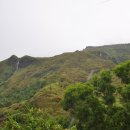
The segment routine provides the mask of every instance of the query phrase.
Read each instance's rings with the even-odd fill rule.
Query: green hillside
[[[96,47],[93,47],[89,46],[84,49],[84,51],[88,53],[89,52],[95,53],[96,55],[106,59],[110,59],[115,63],[119,63],[130,59],[129,54],[130,56],[130,44],[118,44],[116,45],[108,45]]]
[[[47,110],[47,112],[55,116],[58,115],[69,115],[69,113],[62,109],[62,102],[64,95],[64,93],[68,85],[78,83],[84,83],[89,80],[90,80],[92,76],[98,72],[103,69],[112,69],[116,64],[130,59],[130,44],[123,45],[113,45],[97,47],[87,47],[82,51],[78,51],[71,53],[63,53],[63,54],[48,58],[36,58],[28,56],[23,56],[25,57],[19,58],[13,55],[9,58],[5,60],[0,62],[0,116],[1,123],[3,120],[3,112],[5,115],[9,112],[13,112],[22,108],[22,106],[27,105],[42,109]],[[117,81],[115,76],[115,83],[117,84],[121,81]]]
[[[37,84],[41,84],[40,90],[44,85],[42,87],[42,84],[46,84],[47,85],[51,84],[55,84],[57,83],[60,87],[64,88],[68,85],[77,82],[85,82],[89,78],[89,74],[90,74],[92,70],[94,72],[92,73],[97,72],[103,68],[110,68],[114,66],[114,63],[110,60],[105,60],[92,54],[88,54],[84,52],[76,52],[72,53],[67,53],[57,56],[49,58],[44,59],[46,58],[41,59],[37,58],[33,58],[28,56],[20,58],[20,59],[16,58],[16,56],[12,56],[12,57],[6,60],[3,66],[4,68],[2,73],[1,74],[1,85],[0,90],[1,88],[1,94],[4,99],[0,98],[4,101],[0,102],[1,106],[7,106],[19,101],[14,101],[16,100],[20,100],[20,101],[30,98],[27,94],[26,92],[26,88],[30,89],[34,88],[31,86],[37,86]],[[10,103],[10,101],[12,96],[19,96],[21,94],[22,97],[17,98],[15,97],[14,98]],[[19,59],[19,65],[18,69],[17,70],[16,66]],[[6,100],[7,97],[7,103],[3,104],[5,100]],[[26,96],[28,97],[24,97],[23,94]],[[30,95],[33,96],[34,93]],[[1,62],[2,66],[3,62]],[[37,89],[36,92],[38,91]]]

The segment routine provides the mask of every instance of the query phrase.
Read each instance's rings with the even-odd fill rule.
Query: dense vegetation
[[[37,81],[36,83],[31,85],[24,88],[17,88],[12,91],[13,92],[7,93],[2,93],[2,90],[0,93],[0,107],[5,107],[9,106],[14,103],[16,103],[29,99],[34,96],[34,95],[39,89],[43,88],[46,84],[46,82],[44,81]],[[3,89],[5,88],[1,88],[1,90]]]
[[[120,78],[124,84],[122,84],[121,88],[112,84],[112,77],[113,71],[108,71],[108,70],[100,72],[101,73],[97,75],[93,77],[93,78],[90,82],[82,84],[77,84],[73,86],[70,86],[66,91],[63,103],[64,105],[64,109],[66,110],[70,110],[73,116],[77,122],[77,128],[80,130],[129,130],[130,128],[130,61],[117,66],[114,70],[114,73]],[[119,98],[121,99],[116,99]]]
[[[8,59],[4,61],[0,62],[0,123],[1,129],[8,130],[32,130],[34,129],[41,130],[44,128],[46,130],[62,130],[66,129],[81,130],[129,130],[130,111],[130,61],[122,63],[115,67],[116,64],[130,59],[130,44],[126,44],[124,45],[117,45],[98,47],[88,47],[82,51],[78,51],[71,53],[66,53],[56,56],[48,58],[35,58],[27,56],[20,58],[16,56],[12,56]],[[99,73],[100,69],[102,71]]]
[[[7,121],[5,122],[4,127],[0,130],[63,130],[68,127],[69,119],[68,117],[59,116],[55,117],[53,117],[45,111],[41,109],[33,108],[28,107],[30,106],[23,106],[25,107],[21,109],[12,114],[8,115]],[[68,129],[65,130],[76,130],[76,127],[74,126]]]
[[[66,90],[63,102],[62,103],[65,110],[69,110],[70,114],[71,112],[71,117],[69,116],[51,116],[41,109],[33,108],[23,108],[10,115],[4,125],[3,130],[24,130],[26,129],[31,130],[35,129],[36,130],[62,130],[67,128],[71,130],[98,130],[96,129],[103,130],[129,130],[130,128],[130,75],[129,77],[130,71],[130,61],[128,61],[115,67],[112,71],[106,70],[101,71],[100,73],[96,75],[89,81],[85,83],[80,83],[73,85],[69,86]],[[122,83],[118,86],[113,85],[113,81],[112,80],[115,75],[119,77],[121,79]]]

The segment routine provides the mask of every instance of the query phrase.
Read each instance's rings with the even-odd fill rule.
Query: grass
[[[94,70],[95,73],[99,72],[102,69],[108,68],[110,69],[114,67],[115,63],[112,58],[118,58],[122,61],[123,60],[129,59],[130,56],[129,45],[127,45],[128,47],[122,49],[122,46],[118,45],[120,46],[110,46],[94,48],[90,49],[86,49],[83,51],[78,51],[71,53],[66,53],[52,57],[48,58],[34,58],[26,56],[27,57],[22,58],[21,65],[21,69],[20,67],[16,73],[15,70],[15,64],[9,64],[7,63],[11,60],[10,59],[0,62],[0,96],[1,96],[0,100],[4,105],[8,102],[7,106],[12,106],[14,109],[13,104],[15,103],[16,107],[19,103],[27,100],[27,102],[33,104],[34,106],[46,109],[52,113],[65,113],[62,108],[61,106],[61,102],[63,98],[64,92],[64,91],[69,84],[73,84],[79,82],[86,82],[91,70]],[[45,80],[47,84],[44,86],[39,86],[37,83],[40,81],[44,81]],[[99,55],[98,51],[102,51],[106,53],[101,57]],[[119,84],[120,80],[119,82],[116,78],[114,79],[115,84]],[[16,56],[15,59],[10,62],[14,61],[18,58]],[[7,107],[4,109],[8,109],[8,107]],[[4,108],[1,108],[2,111]]]

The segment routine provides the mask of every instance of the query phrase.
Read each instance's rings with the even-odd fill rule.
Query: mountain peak
[[[17,62],[19,58],[15,55],[12,55],[11,57],[7,59],[7,62],[9,65],[13,65],[14,66]]]
[[[19,67],[22,68],[28,66],[37,62],[37,59],[33,57],[26,55],[22,57],[19,59]]]
[[[8,58],[10,59],[17,59],[19,58],[15,55],[13,55]]]
[[[17,66],[17,62],[19,64],[19,68],[23,68],[28,66],[37,62],[37,59],[33,57],[26,55],[20,58],[19,58],[15,55],[13,55],[7,59],[7,64],[12,66],[15,67]]]

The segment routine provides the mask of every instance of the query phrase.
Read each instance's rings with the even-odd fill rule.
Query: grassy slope
[[[0,91],[1,99],[4,103],[5,100],[9,100],[12,95],[20,100],[16,100],[12,99],[11,103],[6,104],[6,106],[10,106],[12,104],[26,100],[27,100],[32,104],[35,106],[42,107],[40,108],[45,108],[51,111],[57,111],[57,113],[62,113],[63,111],[61,108],[61,101],[63,97],[66,86],[77,82],[85,82],[88,78],[92,70],[96,72],[104,68],[112,68],[115,64],[113,57],[115,58],[120,57],[119,59],[123,60],[127,60],[121,55],[125,53],[125,58],[130,58],[129,45],[126,47],[122,48],[122,45],[117,45],[113,46],[96,47],[98,48],[89,47],[89,51],[88,48],[83,51],[77,51],[73,53],[67,53],[49,58],[34,58],[26,56],[20,59],[20,67],[17,72],[16,70],[15,72],[16,62],[17,57],[12,57],[5,61],[1,62],[0,63],[0,78],[2,83],[0,86]],[[40,86],[37,90],[34,86],[38,86],[39,82],[41,83],[42,81],[46,81],[46,85],[40,84]],[[102,55],[100,56],[99,52],[102,52]],[[4,73],[6,72],[7,74]],[[5,98],[7,99],[2,99]]]
[[[94,52],[98,55],[102,54],[106,54],[106,58],[107,57],[111,59],[116,63],[119,63],[130,59],[130,44],[118,44],[116,45],[109,45],[105,46],[93,47],[85,47],[87,48],[83,50],[86,52]]]

